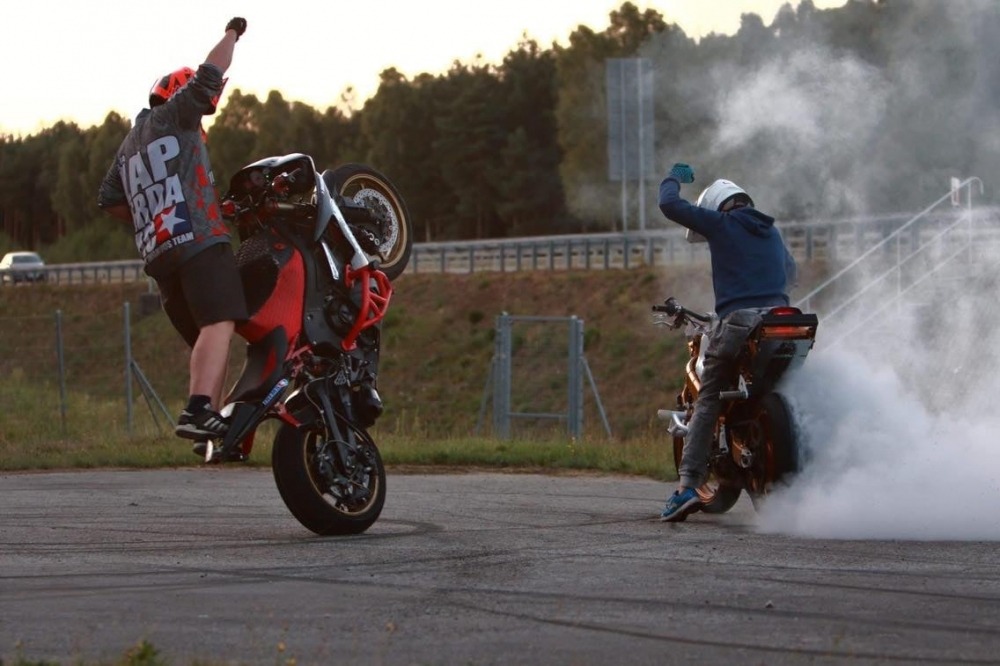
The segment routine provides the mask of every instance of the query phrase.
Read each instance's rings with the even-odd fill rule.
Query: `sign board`
[[[653,71],[649,58],[611,58],[606,60],[606,82],[607,102],[609,179],[614,182],[649,180],[657,177],[654,153]]]

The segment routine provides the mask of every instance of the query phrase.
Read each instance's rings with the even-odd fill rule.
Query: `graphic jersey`
[[[122,144],[101,188],[98,203],[103,207],[123,203],[129,206],[134,227],[136,247],[147,265],[147,273],[155,277],[170,272],[186,260],[212,244],[229,241],[229,232],[220,214],[210,165],[200,126],[205,107],[201,102],[213,88],[197,78],[208,78],[211,85],[218,69],[203,65],[187,87],[176,94],[165,104],[140,112],[131,131]]]
[[[168,162],[180,156],[180,143],[177,136],[170,135],[156,139],[144,149],[149,161],[148,169],[141,150],[128,157],[123,155],[119,156],[119,173],[131,212],[136,234],[136,245],[145,261],[150,262],[165,251],[194,239],[191,217],[179,174],[168,172]]]

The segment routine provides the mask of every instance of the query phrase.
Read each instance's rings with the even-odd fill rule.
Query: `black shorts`
[[[158,280],[164,310],[174,327],[181,335],[189,346],[193,347],[201,328],[208,325],[225,321],[243,322],[248,316],[244,293],[233,251],[229,243],[217,243],[200,252],[184,263],[174,272]]]

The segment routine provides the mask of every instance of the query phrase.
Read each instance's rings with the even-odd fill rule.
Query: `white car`
[[[18,251],[5,254],[0,262],[0,283],[34,282],[44,281],[46,277],[44,260],[35,252]]]

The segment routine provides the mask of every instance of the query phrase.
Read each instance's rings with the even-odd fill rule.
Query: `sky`
[[[392,66],[408,77],[446,72],[455,61],[497,63],[526,35],[546,48],[555,43],[568,45],[568,35],[582,24],[599,31],[607,28],[609,15],[625,0],[576,0],[569,2],[514,0],[486,3],[473,0],[367,0],[363,3],[347,3],[339,0],[305,1],[293,5],[269,0],[173,0],[155,12],[149,3],[100,0],[84,3],[61,0],[7,0],[0,8],[0,61],[5,64],[5,84],[0,103],[0,134],[28,135],[66,119],[84,127],[100,124],[111,110],[130,118],[144,106],[153,79],[184,65],[197,66],[222,34],[230,17],[245,16],[249,29],[237,46],[228,87],[263,98],[272,90],[279,90],[286,100],[303,102],[322,110],[338,104],[346,88],[354,88],[357,108],[376,91],[380,72]],[[639,10],[654,9],[696,39],[712,32],[730,34],[738,28],[741,13],[756,12],[768,25],[786,0],[633,0]],[[818,8],[841,6],[846,0],[813,0]]]

